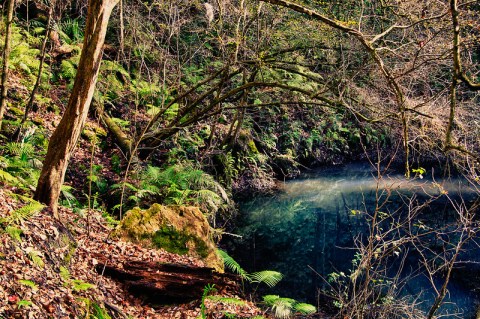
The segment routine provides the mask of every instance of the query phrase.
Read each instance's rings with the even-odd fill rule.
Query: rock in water
[[[207,220],[200,210],[196,207],[174,206],[165,206],[158,204],[154,204],[149,209],[143,210],[137,207],[127,212],[115,234],[124,239],[138,243],[148,247],[162,248],[169,252],[183,255],[188,254],[192,256],[199,257],[203,259],[207,267],[210,267],[221,273],[224,272],[223,262],[216,252],[216,247],[212,240],[211,236],[210,227]]]

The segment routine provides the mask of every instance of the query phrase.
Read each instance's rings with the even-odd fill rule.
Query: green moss
[[[178,254],[183,255],[189,253],[189,243],[193,244],[197,253],[204,259],[208,254],[208,250],[206,244],[201,240],[195,236],[187,234],[186,232],[181,231],[177,231],[172,227],[166,226],[168,225],[163,225],[159,230],[155,232],[151,239],[153,244],[158,248],[163,248],[169,252]]]
[[[11,113],[18,117],[23,116],[24,114],[23,110],[20,109],[16,107],[12,106],[10,106],[9,111]]]
[[[259,152],[253,139],[249,139],[251,140],[248,140],[247,145],[249,149],[250,153],[254,154],[258,154]]]

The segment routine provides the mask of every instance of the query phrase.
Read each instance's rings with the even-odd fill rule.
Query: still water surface
[[[286,182],[283,191],[272,197],[257,198],[243,203],[236,233],[242,235],[243,239],[228,239],[225,243],[230,254],[249,272],[270,269],[282,272],[285,278],[276,288],[263,292],[269,294],[273,293],[314,303],[319,290],[326,287],[325,282],[318,274],[326,278],[333,272],[350,272],[355,252],[354,240],[365,236],[368,231],[368,226],[365,214],[354,214],[355,211],[370,211],[374,206],[377,187],[381,190],[386,187],[393,191],[386,209],[394,211],[401,207],[405,201],[399,194],[410,197],[414,194],[419,202],[426,200],[429,196],[438,195],[442,192],[448,193],[452,200],[471,199],[476,195],[461,178],[452,179],[432,178],[432,172],[427,172],[424,178],[407,181],[399,174],[390,174],[377,183],[375,171],[365,162],[338,167],[319,169],[311,172],[298,179]],[[446,316],[446,318],[471,318],[474,314],[478,299],[471,286],[467,287],[464,280],[456,280],[457,276],[449,286],[448,305],[442,308],[443,314],[461,312],[460,316]],[[446,196],[443,196],[422,213],[429,227],[440,227],[455,220],[456,213],[450,207]],[[421,308],[428,309],[433,299],[433,293],[426,276],[418,274],[403,287],[401,295],[421,296]],[[402,276],[409,276],[409,270],[418,268],[418,256],[410,255],[407,259]],[[477,252],[475,251],[466,257],[470,262]]]

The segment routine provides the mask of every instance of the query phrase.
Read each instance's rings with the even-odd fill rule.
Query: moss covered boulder
[[[116,235],[130,241],[136,242],[148,247],[162,248],[169,252],[183,255],[186,254],[193,256],[202,258],[207,266],[213,268],[219,272],[223,272],[223,262],[216,252],[216,247],[211,238],[210,227],[207,220],[198,208],[194,207],[176,206],[165,206],[158,204],[154,204],[149,209],[143,210],[137,207],[127,212],[124,218],[116,232]]]

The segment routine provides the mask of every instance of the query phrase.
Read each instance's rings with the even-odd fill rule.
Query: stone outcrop
[[[155,204],[148,209],[144,210],[137,207],[127,212],[115,234],[123,239],[137,243],[147,247],[163,248],[167,251],[183,255],[187,254],[191,256],[198,257],[204,261],[206,266],[212,268],[217,272],[224,273],[223,262],[216,252],[216,247],[211,238],[211,233],[208,221],[199,209],[195,207],[175,206],[166,206]]]

